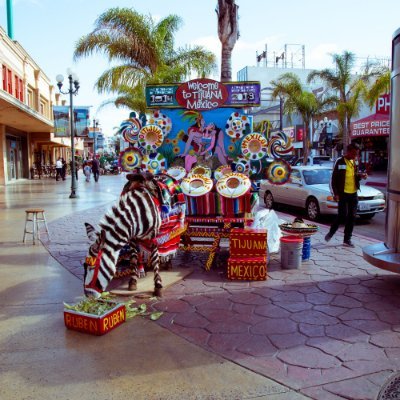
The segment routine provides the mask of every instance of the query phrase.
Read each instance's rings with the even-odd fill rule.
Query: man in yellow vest
[[[331,239],[341,224],[345,224],[344,235],[344,239],[343,244],[348,247],[354,247],[351,239],[357,211],[358,199],[357,192],[360,187],[360,179],[366,179],[366,174],[362,174],[358,172],[358,166],[356,162],[359,149],[356,144],[349,144],[346,153],[343,157],[338,158],[334,166],[331,181],[331,191],[334,196],[334,200],[338,202],[338,216],[332,224],[328,233],[325,237],[327,243]]]

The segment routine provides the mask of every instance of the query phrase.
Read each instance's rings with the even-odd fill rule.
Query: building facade
[[[54,138],[53,107],[56,100],[56,90],[50,80],[33,59],[17,41],[11,39],[0,26],[0,51],[1,73],[0,96],[0,186],[21,179],[28,179],[32,177],[33,168],[53,165],[58,157],[63,157],[67,160],[71,159],[70,148],[70,138]],[[78,139],[77,148],[83,148],[83,144]]]

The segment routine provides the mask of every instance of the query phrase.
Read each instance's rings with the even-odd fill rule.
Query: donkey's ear
[[[87,223],[85,223],[86,231],[88,237],[91,241],[95,241],[97,238],[97,234],[95,229],[91,224]]]
[[[105,241],[105,231],[106,230],[102,229],[100,235],[100,239],[99,246],[102,247],[104,245]]]

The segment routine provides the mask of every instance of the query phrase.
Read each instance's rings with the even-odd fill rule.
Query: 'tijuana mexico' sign
[[[211,110],[222,107],[236,107],[240,108],[245,107],[260,106],[260,82],[225,82],[223,83],[206,78],[192,80],[181,84],[146,85],[146,104],[148,108],[181,108],[191,110],[204,111]]]
[[[183,108],[197,110],[201,111],[215,109],[223,105],[226,101],[228,97],[228,91],[222,83],[209,79],[197,79],[185,83],[179,86],[175,94],[177,101]]]

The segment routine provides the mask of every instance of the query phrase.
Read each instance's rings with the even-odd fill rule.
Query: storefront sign
[[[289,127],[283,128],[283,132],[289,137],[293,140],[295,139],[295,128],[296,127],[293,126]]]
[[[247,107],[260,105],[260,82],[229,82],[223,83],[209,79],[196,79],[182,84],[158,85],[146,85],[146,104],[148,108],[182,108],[190,110],[205,111],[223,107]]]
[[[380,114],[389,115],[390,113],[390,94],[384,94],[379,97],[376,103],[376,114]]]
[[[361,119],[352,123],[351,128],[351,137],[354,138],[360,137],[379,136],[388,136],[390,133],[390,121],[388,117],[376,115],[375,113],[374,115]]]

